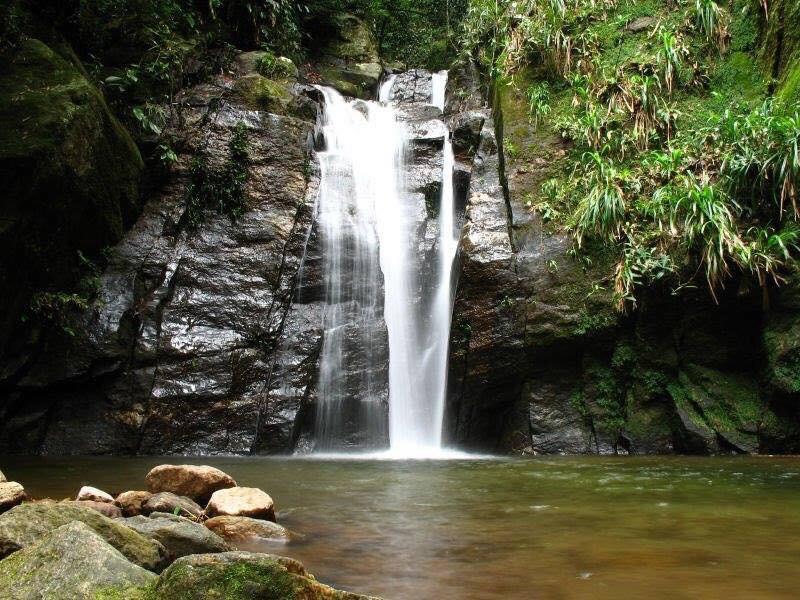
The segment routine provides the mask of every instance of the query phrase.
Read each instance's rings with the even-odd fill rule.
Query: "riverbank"
[[[15,600],[32,598],[109,599],[271,598],[312,600],[317,598],[351,600],[368,598],[336,590],[318,582],[299,561],[272,553],[241,551],[247,544],[280,546],[294,537],[289,530],[277,524],[273,499],[260,488],[240,486],[229,474],[208,465],[162,464],[151,469],[137,488],[112,493],[84,484],[72,498],[41,497],[28,493],[19,482],[7,482],[0,472],[0,597]]]

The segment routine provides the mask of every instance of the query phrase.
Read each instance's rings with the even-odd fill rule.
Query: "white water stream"
[[[459,238],[454,226],[453,153],[448,133],[444,135],[442,184],[438,216],[439,234],[431,266],[422,263],[427,259],[417,248],[418,205],[406,189],[408,131],[390,100],[394,76],[382,84],[378,102],[349,101],[330,88],[321,88],[326,102],[320,125],[326,148],[319,155],[322,172],[316,214],[321,229],[326,308],[323,319],[324,337],[320,361],[315,449],[325,451],[343,449],[343,439],[355,426],[362,431],[346,445],[361,450],[375,449],[375,441],[385,437],[385,413],[381,402],[386,358],[379,349],[383,335],[388,335],[389,454],[400,457],[442,456],[442,429],[447,379],[447,361],[453,297],[452,266]],[[444,110],[447,75],[445,71],[433,75],[431,103]],[[436,276],[433,285],[420,279],[425,269]]]

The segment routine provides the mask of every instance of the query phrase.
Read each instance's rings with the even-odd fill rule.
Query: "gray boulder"
[[[149,518],[141,515],[122,520],[126,525],[146,537],[160,542],[166,549],[169,561],[191,554],[222,552],[230,550],[228,544],[218,535],[201,524],[183,517],[162,513],[153,513]]]

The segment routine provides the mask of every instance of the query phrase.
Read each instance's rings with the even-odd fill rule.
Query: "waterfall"
[[[430,456],[441,452],[449,335],[452,309],[452,267],[458,240],[454,222],[453,153],[446,127],[443,142],[443,165],[437,239],[432,256],[424,257],[417,247],[418,205],[407,189],[406,178],[409,136],[400,111],[390,100],[395,79],[393,75],[381,85],[378,102],[348,101],[332,89],[322,87],[325,103],[319,126],[326,145],[320,153],[321,176],[316,215],[321,235],[325,300],[315,433],[315,449],[325,451],[356,447],[361,450],[374,448],[386,440],[385,384],[388,379],[388,439],[392,456]],[[444,110],[447,71],[432,74],[430,103]],[[388,343],[388,376],[385,371],[384,341]]]

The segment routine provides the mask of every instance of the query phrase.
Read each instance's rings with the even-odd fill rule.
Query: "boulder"
[[[186,518],[164,513],[153,513],[149,518],[141,515],[122,520],[126,525],[144,536],[159,542],[165,547],[169,561],[191,554],[198,554],[230,551],[230,548],[223,538],[195,521]]]
[[[250,74],[237,79],[233,85],[233,89],[239,96],[243,104],[248,108],[255,110],[261,110],[276,114],[284,115],[290,113],[289,107],[293,98],[286,85],[267,78],[259,74]]]
[[[224,515],[211,518],[203,524],[219,536],[230,542],[249,540],[261,540],[273,542],[288,542],[291,538],[290,531],[275,522],[241,516],[230,516]]]
[[[185,496],[181,496],[168,492],[161,492],[153,495],[142,505],[142,514],[147,515],[156,512],[175,514],[182,516],[198,517],[202,514],[203,510],[199,505],[189,498]]]
[[[27,497],[25,491],[22,485],[16,482],[9,482],[5,481],[0,484],[0,513],[2,513],[22,503],[22,501]]]
[[[320,68],[320,75],[323,83],[335,89],[345,96],[366,99],[375,98],[379,81],[383,72],[382,66],[377,63],[354,63],[356,64],[324,66]]]
[[[92,600],[114,590],[120,593],[116,597],[129,597],[124,592],[129,589],[144,586],[157,578],[154,574],[128,561],[126,557],[94,531],[91,527],[78,520],[59,527],[45,536],[37,543],[29,546],[0,562],[0,597],[9,600],[43,598],[85,599]]]
[[[0,483],[6,482],[7,480],[3,472],[1,470],[0,472]]]
[[[352,14],[339,13],[330,16],[326,23],[328,31],[327,42],[321,50],[320,54],[330,58],[351,62],[375,62],[379,61],[377,42],[368,24]]]
[[[270,496],[258,488],[237,487],[215,492],[212,496],[206,508],[206,513],[209,517],[224,516],[242,516],[275,521],[274,503]]]
[[[162,545],[141,535],[122,524],[106,517],[94,510],[70,503],[25,503],[10,510],[0,516],[0,558],[32,545],[63,525],[76,521],[84,523],[125,556],[130,561],[148,570],[156,570],[161,567],[166,553]]]
[[[316,581],[297,560],[273,555],[247,552],[225,552],[227,553],[193,555],[180,558],[163,572],[153,590],[153,595],[158,598],[224,598],[228,600],[248,600],[252,598],[263,598],[287,600],[299,599],[308,600],[324,599],[349,600],[359,600],[367,597],[333,589]]]
[[[90,486],[84,486],[80,489],[75,501],[90,501],[106,503],[113,503],[114,499],[111,495],[97,488]]]
[[[98,512],[109,518],[121,518],[123,515],[121,509],[113,504],[90,500],[64,502],[61,504],[68,504],[88,508]]]
[[[121,509],[123,516],[130,517],[142,514],[143,505],[152,497],[152,493],[145,491],[127,491],[118,495],[113,503]]]
[[[212,494],[218,490],[235,487],[237,482],[229,475],[220,470],[210,466],[186,465],[159,465],[151,470],[145,477],[147,488],[151,493],[168,492],[181,496],[186,496],[198,502],[207,503]]]
[[[118,241],[140,211],[139,180],[144,165],[134,141],[109,110],[101,93],[88,79],[76,56],[63,46],[57,52],[38,39],[25,39],[4,54],[3,78],[0,82],[0,186],[3,190],[3,225],[0,231],[0,280],[7,291],[0,300],[0,312],[29,331],[31,322],[22,323],[14,314],[29,311],[31,290],[66,290],[75,283],[74,276],[81,265],[79,254],[90,257]],[[54,364],[26,371],[26,381],[41,385],[67,375],[79,356]],[[3,333],[0,343],[6,344],[17,332],[9,326]]]

